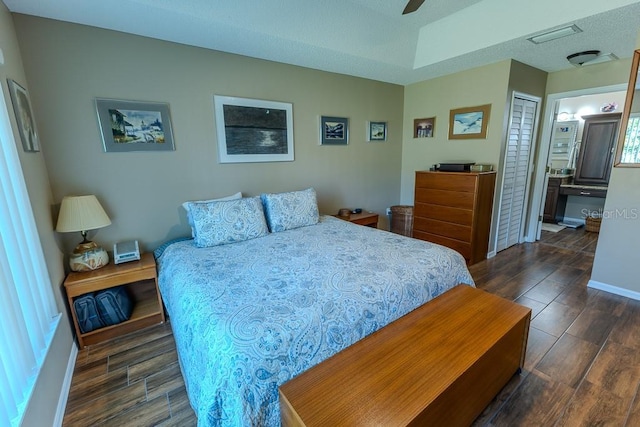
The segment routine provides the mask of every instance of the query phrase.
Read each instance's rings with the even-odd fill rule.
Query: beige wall
[[[545,93],[547,83],[548,73],[520,62],[512,60],[509,82],[509,87],[510,91],[515,91],[538,97],[543,98]]]
[[[601,227],[595,256],[590,285],[610,290],[624,294],[628,291],[633,298],[640,299],[640,281],[635,267],[638,262],[638,243],[640,239],[640,168],[632,168],[614,167],[611,174],[610,183],[604,208],[604,217]],[[624,81],[628,81],[630,73],[630,61],[628,63]],[[640,32],[636,45],[640,49]]]
[[[58,308],[63,312],[63,317],[52,342],[24,419],[23,426],[40,426],[49,424],[55,415],[67,365],[73,343],[72,330],[67,317],[61,285],[64,278],[62,255],[57,238],[53,230],[51,211],[52,197],[45,163],[44,152],[27,153],[23,151],[7,86],[7,77],[31,91],[31,87],[26,80],[12,17],[3,2],[0,2],[0,47],[4,55],[4,65],[0,65],[0,80],[11,120],[18,149],[19,156],[45,257]],[[46,137],[41,136],[42,142],[46,144]]]
[[[112,226],[96,231],[95,240],[107,246],[118,240],[137,239],[147,251],[166,239],[190,233],[180,203],[187,200],[217,197],[241,191],[246,195],[302,189],[311,186],[316,187],[321,213],[336,213],[340,207],[360,207],[384,214],[386,207],[399,202],[403,100],[403,88],[399,86],[234,55],[84,26],[16,14],[15,21],[41,134],[45,137],[43,148],[49,170],[54,199],[59,202],[66,194],[95,193],[112,219]],[[218,164],[213,99],[214,94],[287,102],[293,103],[295,151],[295,162]],[[94,106],[95,97],[169,102],[176,150],[172,152],[104,153]],[[350,121],[350,141],[348,146],[319,146],[319,119],[321,115],[348,117]],[[388,122],[388,141],[366,143],[366,124],[368,120]],[[79,236],[65,243],[69,248]]]
[[[415,170],[428,170],[430,166],[441,162],[466,160],[497,165],[503,136],[503,114],[507,97],[507,83],[509,78],[510,60],[405,86],[404,105],[404,126],[402,158],[402,181],[401,200],[403,204],[412,204],[414,196]],[[486,140],[448,140],[448,131],[449,113],[451,109],[492,104]],[[419,118],[436,117],[434,138],[413,138],[413,120]]]
[[[493,213],[493,222],[489,245],[489,253],[495,249],[495,229],[497,225],[497,208],[501,193],[502,166],[511,100],[514,91],[543,98],[546,79],[546,73],[516,61],[508,60],[426,81],[413,84],[405,87],[403,152],[402,157],[402,179],[401,202],[412,206],[414,198],[415,170],[428,170],[431,165],[449,161],[470,161],[478,163],[490,163],[498,171]],[[492,104],[486,140],[448,140],[449,113],[451,109],[481,105]],[[413,119],[427,117],[436,117],[434,138],[413,138]]]
[[[640,282],[636,268],[638,261],[638,244],[640,237],[640,169],[615,167],[612,171],[609,188],[603,211],[604,217],[601,227],[594,262],[591,279],[600,283],[636,293],[636,298],[640,298]]]
[[[631,61],[628,57],[620,60],[600,64],[590,65],[579,68],[573,68],[566,70],[550,73],[548,79],[546,93],[549,94],[561,93],[590,88],[604,87],[619,84],[628,81]]]

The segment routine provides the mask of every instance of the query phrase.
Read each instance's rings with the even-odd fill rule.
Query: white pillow
[[[193,219],[195,235],[194,242],[197,247],[209,247],[248,240],[267,235],[268,230],[260,197],[253,197],[225,201],[205,202],[189,202],[189,208]]]
[[[232,195],[220,198],[207,200],[193,201],[189,201],[182,203],[183,208],[186,210],[188,222],[192,230],[192,237],[195,237],[195,231],[193,222],[189,206],[189,203],[206,203],[220,201],[236,200],[242,198],[242,192],[238,192]]]

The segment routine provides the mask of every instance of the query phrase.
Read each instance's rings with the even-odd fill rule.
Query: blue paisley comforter
[[[208,248],[196,248],[191,240],[170,244],[159,257],[159,285],[174,333],[181,367],[190,400],[198,418],[198,426],[279,426],[278,386],[300,373],[460,283],[474,284],[462,256],[448,248],[328,217],[321,217],[321,221],[316,225],[281,232],[242,242]]]

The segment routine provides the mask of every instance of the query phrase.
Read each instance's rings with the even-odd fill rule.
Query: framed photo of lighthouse
[[[116,100],[110,99],[96,99],[96,108],[105,152],[156,151],[171,151],[175,150],[173,139],[169,108],[169,104],[164,103]]]

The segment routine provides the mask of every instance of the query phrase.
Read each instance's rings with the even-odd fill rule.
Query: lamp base
[[[72,271],[77,272],[83,272],[96,270],[105,266],[109,263],[109,257],[107,252],[104,248],[100,247],[94,242],[83,242],[78,245],[70,255],[69,264]]]

